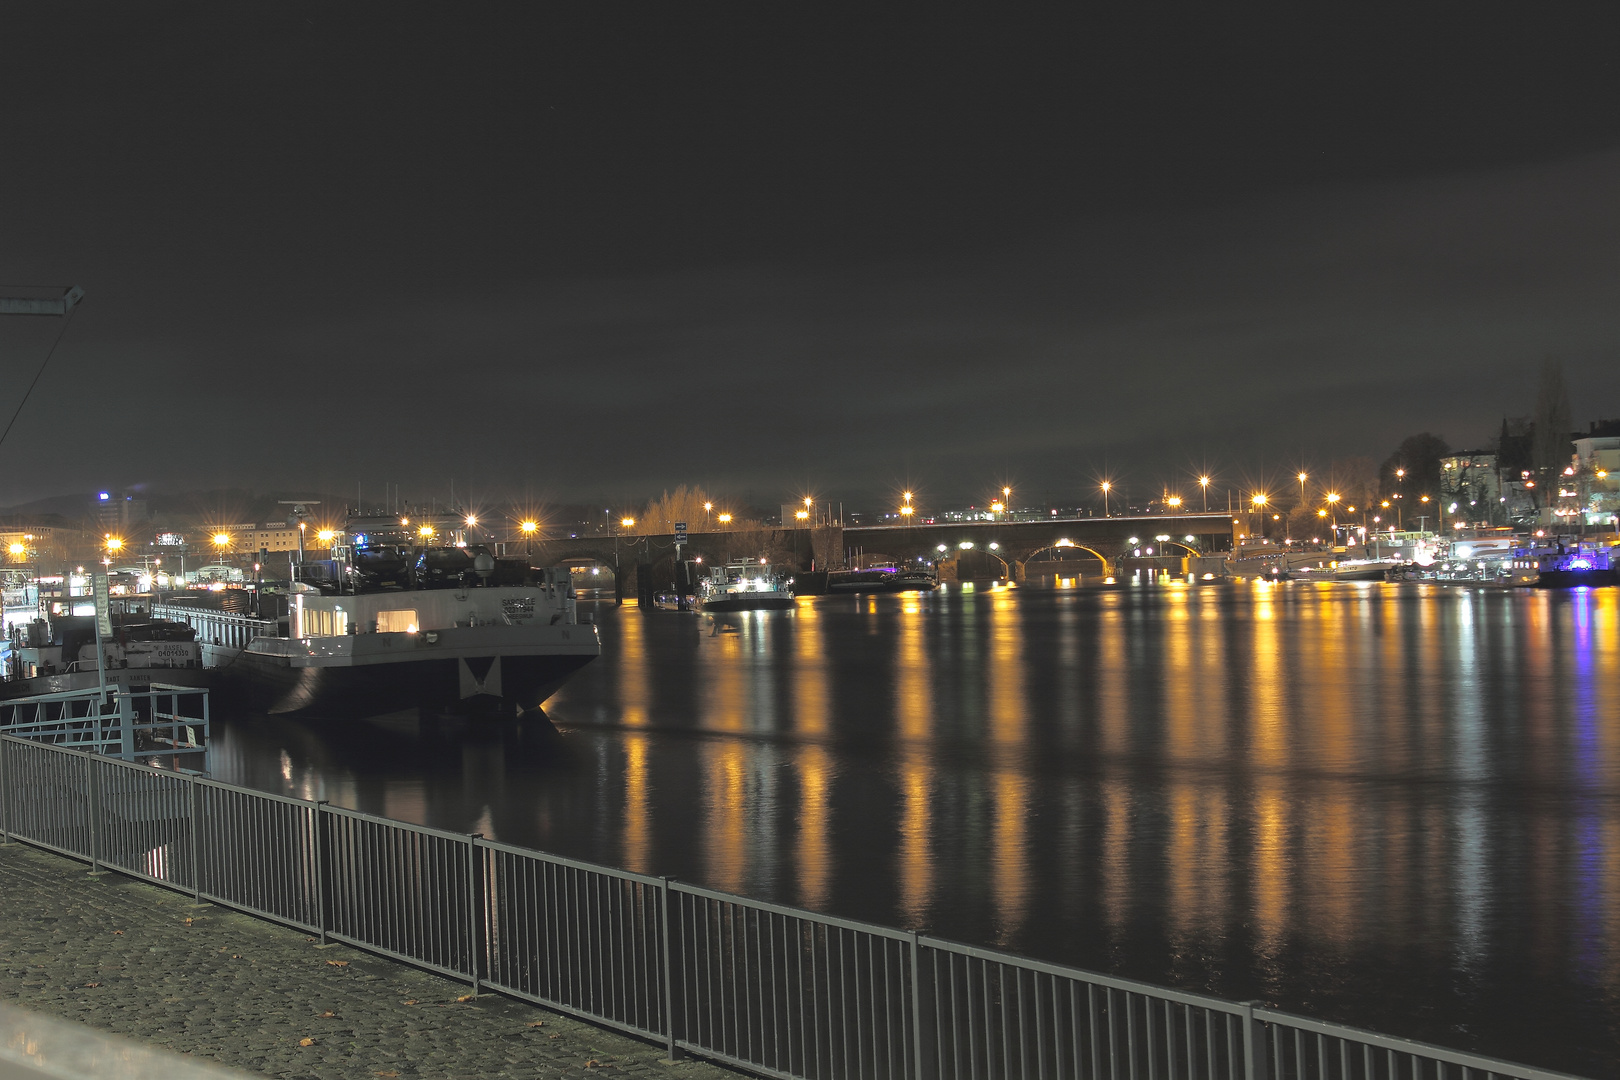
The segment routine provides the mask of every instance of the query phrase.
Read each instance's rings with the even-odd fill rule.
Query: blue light
[[[102,492],[98,494],[101,501],[107,501],[110,497],[108,492]]]

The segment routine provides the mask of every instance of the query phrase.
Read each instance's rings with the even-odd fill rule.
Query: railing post
[[[191,865],[194,903],[200,905],[202,868],[200,858],[201,798],[197,775],[193,773],[188,776],[189,788]]]
[[[126,761],[133,761],[135,756],[132,723],[133,704],[130,694],[123,690],[115,690],[115,697],[117,708],[119,735],[119,758]]]
[[[480,991],[481,970],[483,957],[481,928],[482,920],[482,908],[485,896],[484,877],[478,853],[477,841],[483,838],[483,834],[470,834],[468,838],[467,883],[469,950],[469,964],[472,992],[475,997]]]
[[[676,1039],[675,1006],[673,991],[671,897],[673,879],[663,876],[660,880],[660,924],[663,968],[662,989],[664,1002],[663,1017],[666,1029],[668,1061],[680,1060]]]
[[[101,794],[100,771],[97,765],[97,754],[86,752],[83,758],[88,777],[89,799],[90,853],[92,864],[92,874],[100,874],[101,824]]]
[[[1254,1001],[1243,1002],[1244,1054],[1245,1080],[1267,1080],[1268,1073],[1263,1029],[1260,1022],[1254,1015],[1255,1006],[1262,1003]]]
[[[922,994],[920,978],[920,934],[916,931],[911,931],[910,937],[911,997],[911,1009],[913,1033],[914,1075],[918,1080],[923,1080],[924,1076],[922,1018]]]
[[[328,855],[328,845],[324,823],[325,808],[328,804],[327,799],[315,802],[312,816],[314,848],[316,907],[320,946],[328,944],[329,906],[329,889],[327,869]]]
[[[10,845],[10,783],[9,778],[10,738],[0,734],[0,843]]]

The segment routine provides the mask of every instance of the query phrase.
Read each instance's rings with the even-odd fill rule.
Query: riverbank
[[[280,1077],[656,1077],[671,1080],[735,1080],[743,1074],[704,1061],[665,1062],[659,1048],[498,995],[468,996],[468,986],[345,946],[321,946],[301,932],[213,905],[193,906],[189,897],[114,873],[91,876],[83,863],[15,843],[0,846],[0,1001],[259,1074]]]

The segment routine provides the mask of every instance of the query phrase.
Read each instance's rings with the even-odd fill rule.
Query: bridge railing
[[[18,839],[424,968],[658,1042],[768,1076],[809,1080],[960,1080],[1064,1077],[1115,1080],[1573,1080],[1567,1075],[1201,995],[1125,980],[890,928],[795,909],[463,835],[8,736],[0,736],[0,840]]]

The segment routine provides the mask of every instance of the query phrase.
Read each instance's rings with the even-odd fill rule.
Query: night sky
[[[933,503],[976,501],[1008,481],[1028,500],[1084,501],[1104,474],[1145,493],[1210,467],[1229,482],[1390,452],[1404,435],[1430,429],[1460,448],[1486,443],[1505,415],[1530,414],[1542,358],[1562,359],[1577,424],[1620,413],[1620,17],[1600,6],[1486,7],[1107,10],[1068,21],[927,8],[671,5],[216,5],[11,5],[0,40],[0,282],[83,285],[88,295],[1,453],[0,505],[105,486],[293,488],[379,496],[386,481],[413,497],[482,496],[637,499],[686,482],[768,506],[806,492],[879,510],[904,486]],[[58,328],[48,319],[0,323],[7,418]]]

